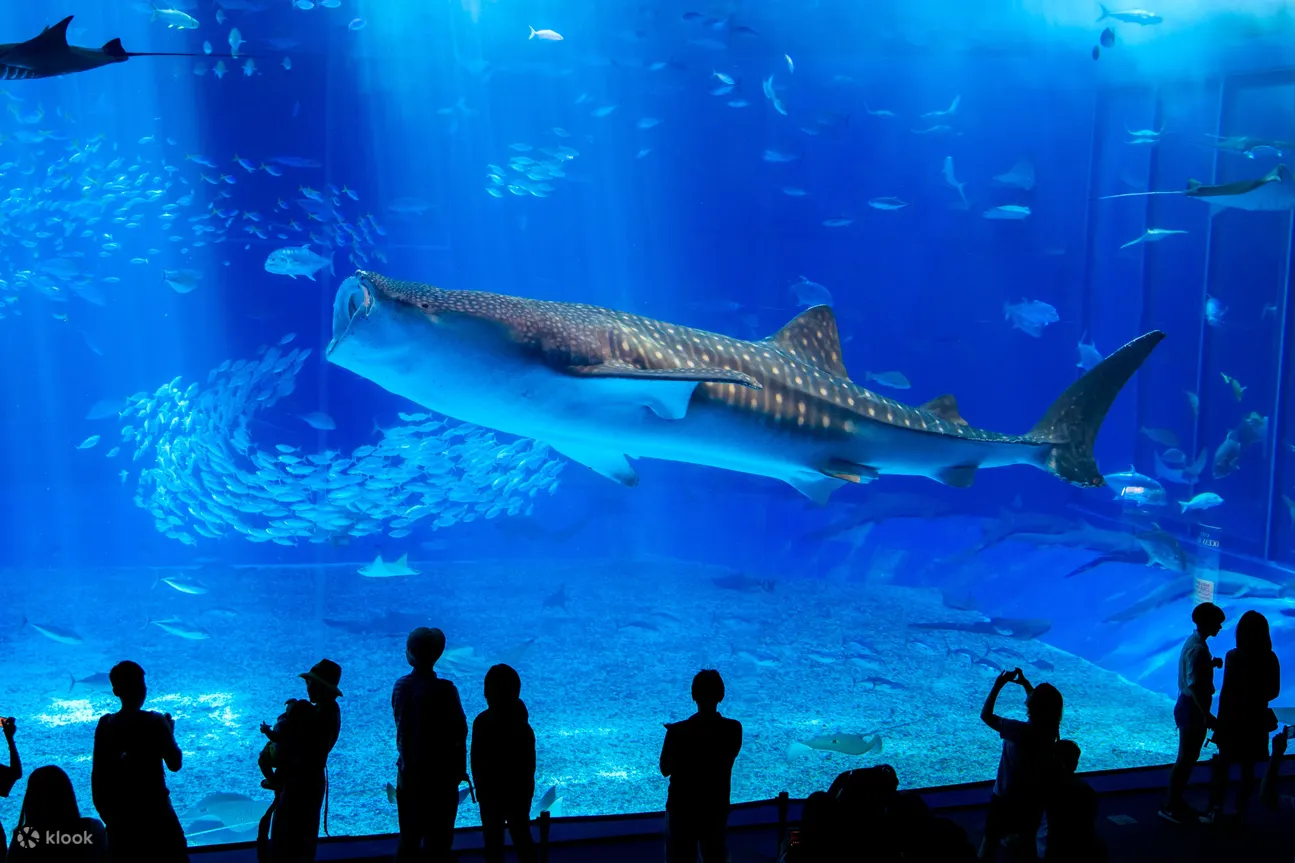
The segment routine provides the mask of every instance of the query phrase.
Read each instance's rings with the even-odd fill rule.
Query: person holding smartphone
[[[1034,840],[1041,822],[1050,781],[1054,773],[1054,754],[1063,708],[1063,698],[1056,688],[1046,682],[1035,687],[1025,677],[1019,667],[999,674],[982,708],[981,720],[1001,736],[1003,743],[999,766],[988,810],[979,856],[979,860],[995,860],[997,846],[1005,839],[1012,836],[1024,838],[1022,847],[1027,855],[1033,856],[1035,848]],[[1027,722],[997,716],[994,712],[997,698],[1004,687],[1012,683],[1022,685],[1026,695]]]
[[[22,765],[15,741],[16,727],[16,720],[12,717],[0,718],[0,726],[7,744],[10,762],[8,766],[0,765],[0,797],[8,797],[14,785],[22,776]],[[4,863],[6,857],[7,839],[2,823],[0,824],[0,863]]]

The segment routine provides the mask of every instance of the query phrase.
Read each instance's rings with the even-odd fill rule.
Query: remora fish
[[[68,45],[66,32],[74,16],[68,16],[25,42],[0,44],[0,80],[21,80],[53,77],[82,72],[125,61],[132,57],[149,56],[202,56],[197,54],[170,52],[127,52],[117,37],[97,49]]]
[[[875,394],[848,379],[833,312],[826,305],[807,309],[771,337],[754,343],[605,308],[438,288],[357,270],[336,292],[329,360],[426,407],[455,418],[541,441],[601,474],[628,486],[638,483],[626,455],[700,464],[780,479],[820,504],[845,482],[864,483],[884,474],[925,476],[958,488],[971,485],[976,469],[1029,463],[1080,487],[1105,484],[1091,451],[1100,426],[1117,393],[1165,335],[1154,330],[1116,351],[1066,390],[1031,431],[1015,437],[972,427],[958,414],[956,400],[947,394],[915,408]]]
[[[1261,178],[1216,185],[1205,185],[1194,179],[1188,181],[1187,190],[1138,192],[1104,196],[1098,200],[1132,197],[1175,195],[1199,199],[1210,204],[1212,216],[1222,209],[1230,208],[1258,212],[1295,211],[1295,177],[1285,165],[1280,164]]]

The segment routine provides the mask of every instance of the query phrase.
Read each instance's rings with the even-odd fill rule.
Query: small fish
[[[1195,495],[1192,499],[1186,501],[1180,501],[1181,513],[1185,513],[1190,510],[1204,510],[1219,506],[1224,502],[1220,496],[1212,492],[1206,492]]]
[[[554,30],[550,29],[545,29],[537,30],[533,27],[530,27],[530,33],[528,40],[538,39],[546,41],[563,41],[563,36]]]
[[[982,214],[984,218],[994,220],[1022,220],[1031,215],[1031,211],[1028,206],[1020,205],[1003,205],[986,210]]]
[[[1223,325],[1227,309],[1217,298],[1207,295],[1205,310],[1206,321],[1210,326],[1219,327]]]
[[[163,281],[179,294],[188,294],[197,288],[202,277],[202,272],[192,269],[180,269],[176,270],[163,270]]]
[[[336,429],[336,424],[332,417],[325,413],[316,411],[298,416],[301,419],[313,428],[327,431]]]
[[[1101,46],[1109,49],[1109,48],[1113,47],[1115,40],[1115,34],[1113,29],[1107,26],[1100,35],[1099,40]]]
[[[1154,442],[1163,446],[1172,448],[1179,446],[1179,441],[1176,434],[1172,430],[1160,428],[1153,428],[1144,426],[1139,429],[1141,434]]]
[[[766,149],[762,157],[764,161],[772,163],[785,163],[795,161],[799,156],[792,154],[788,154],[772,149]]]
[[[24,615],[20,627],[29,626],[38,633],[49,639],[58,643],[73,646],[82,644],[84,640],[82,636],[70,629],[50,624],[40,624],[29,621]]]
[[[897,371],[888,371],[876,373],[870,371],[865,373],[865,376],[868,381],[875,382],[894,389],[907,389],[911,388],[911,384],[904,374]]]
[[[968,203],[965,192],[965,183],[960,183],[956,178],[954,172],[954,165],[952,156],[946,156],[943,165],[942,174],[947,184],[958,191],[963,205],[968,207]]]
[[[365,27],[367,22],[364,19],[356,17],[348,25],[348,29],[352,31],[357,31],[361,30]]]
[[[228,40],[231,50],[231,56],[237,58],[239,50],[244,42],[238,29],[233,27],[228,36]]]
[[[714,78],[718,80],[723,84],[729,87],[735,86],[735,79],[725,73],[717,71],[713,71],[712,74]]]
[[[896,197],[880,197],[869,200],[869,206],[879,210],[890,211],[901,209],[909,205],[908,203]]]
[[[1078,358],[1077,367],[1084,370],[1090,370],[1100,363],[1104,358],[1103,354],[1097,349],[1094,342],[1090,340],[1086,343],[1087,333],[1079,340],[1077,347],[1078,353]]]
[[[1097,20],[1100,22],[1104,20],[1111,19],[1124,23],[1138,24],[1144,26],[1162,23],[1164,19],[1160,16],[1148,11],[1140,9],[1113,12],[1103,4],[1099,4],[1102,14]]]
[[[176,616],[161,620],[148,620],[149,624],[155,625],[172,635],[188,640],[206,640],[211,638],[210,633],[198,626],[186,623]]]
[[[1149,228],[1140,236],[1121,245],[1120,248],[1123,249],[1142,243],[1153,242],[1162,240],[1169,236],[1178,235],[1184,235],[1188,233],[1186,230],[1178,230]]]
[[[1004,303],[1003,307],[1005,320],[1010,321],[1013,328],[1019,329],[1032,337],[1040,338],[1044,327],[1059,320],[1059,316],[1054,307],[1047,303],[1040,301],[1023,300],[1017,304]]]
[[[76,446],[76,449],[81,450],[85,450],[93,448],[100,440],[100,435],[92,435]]]
[[[1052,671],[1055,667],[1052,663],[1044,659],[1036,659],[1034,660],[1029,660],[1029,664],[1034,667],[1044,671]]]
[[[872,110],[865,102],[865,111],[868,115],[885,118],[895,118],[897,115],[892,111],[885,109]]]
[[[1190,408],[1194,416],[1198,416],[1200,406],[1199,397],[1195,392],[1183,390]]]
[[[168,576],[160,579],[160,583],[164,583],[181,593],[192,595],[203,595],[208,593],[208,588],[202,582],[195,579],[190,579],[183,576]]]
[[[643,117],[637,121],[636,125],[638,129],[645,130],[650,129],[660,124],[661,120],[657,118],[649,117]]]
[[[1224,383],[1230,387],[1234,396],[1238,402],[1242,400],[1245,391],[1247,387],[1241,385],[1238,380],[1230,376],[1225,373],[1221,373]]]
[[[794,73],[795,69],[795,65],[792,59],[788,54],[784,54],[784,59],[788,67],[789,73]]]
[[[152,14],[150,21],[163,21],[169,28],[180,29],[197,29],[200,25],[196,19],[184,12],[174,9],[161,9],[150,3]]]

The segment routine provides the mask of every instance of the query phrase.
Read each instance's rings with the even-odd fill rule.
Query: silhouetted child
[[[290,699],[273,728],[262,722],[261,731],[270,740],[257,759],[267,779],[261,784],[276,791],[275,801],[258,829],[258,842],[274,863],[295,863],[314,860],[321,820],[321,814],[327,795],[327,760],[340,735],[340,665],[323,658],[308,671],[299,675],[306,683],[307,700]]]
[[[1081,752],[1079,746],[1072,740],[1060,740],[1055,747],[1056,776],[1054,784],[1047,796],[1048,802],[1043,822],[1039,829],[1037,845],[1040,858],[1051,863],[1056,860],[1065,863],[1101,863],[1107,859],[1107,853],[1096,832],[1097,805],[1098,799],[1095,790],[1076,774]]]
[[[501,863],[504,859],[504,834],[507,827],[519,860],[528,863],[538,860],[530,830],[529,815],[535,789],[536,751],[535,735],[528,721],[527,707],[520,698],[521,682],[517,672],[508,665],[499,664],[489,668],[484,681],[484,693],[488,707],[475,718],[472,728],[471,767],[481,816],[486,863]]]
[[[1243,614],[1235,629],[1236,648],[1227,652],[1216,723],[1213,736],[1218,752],[1212,763],[1213,772],[1210,793],[1210,812],[1201,820],[1212,824],[1222,813],[1232,763],[1240,765],[1241,778],[1237,801],[1238,816],[1244,817],[1246,806],[1254,792],[1256,784],[1255,766],[1269,759],[1268,737],[1277,727],[1277,719],[1268,704],[1280,695],[1280,663],[1273,649],[1268,621],[1261,613],[1251,610]]]
[[[95,732],[91,780],[94,805],[105,824],[114,857],[119,860],[170,863],[188,860],[185,836],[170,801],[163,768],[176,772],[182,768],[182,755],[174,736],[174,722],[170,715],[142,710],[147,693],[144,670],[134,662],[124,661],[114,666],[109,675],[113,693],[122,701],[119,712],[101,717]]]
[[[981,720],[1003,738],[1002,753],[989,805],[979,857],[982,861],[995,859],[999,843],[1010,836],[1030,840],[1019,844],[1026,857],[1034,857],[1036,835],[1043,815],[1043,799],[1054,769],[1053,750],[1058,738],[1063,706],[1061,693],[1048,683],[1033,688],[1020,669],[1000,672],[982,708]],[[1026,692],[1027,722],[998,717],[994,712],[997,696],[1008,683],[1019,683]]]
[[[0,726],[6,741],[9,754],[9,766],[0,765],[0,797],[8,797],[14,785],[22,776],[22,767],[15,741],[16,727],[16,720],[12,717],[5,717],[0,720]],[[6,855],[6,836],[2,824],[0,824],[0,863],[5,863]]]
[[[1174,823],[1198,819],[1201,814],[1185,802],[1184,793],[1193,769],[1197,763],[1209,729],[1214,726],[1215,719],[1211,711],[1214,689],[1213,668],[1221,667],[1222,661],[1212,658],[1206,639],[1218,635],[1225,619],[1224,612],[1216,605],[1207,602],[1197,605],[1193,610],[1192,619],[1196,627],[1184,642],[1178,665],[1178,695],[1174,710],[1174,717],[1178,732],[1178,751],[1170,776],[1165,803],[1158,813],[1161,818]]]
[[[29,779],[9,859],[10,863],[101,863],[110,859],[107,834],[103,824],[95,818],[82,818],[71,781],[63,770],[55,766],[44,766],[34,770]],[[43,839],[37,844],[26,847],[19,843],[17,835],[25,827],[31,827]],[[51,832],[77,838],[66,844],[51,845],[43,841]]]
[[[686,720],[665,724],[666,734],[660,758],[660,773],[670,779],[666,810],[667,860],[671,863],[695,863],[699,848],[704,863],[727,863],[726,828],[730,805],[732,768],[742,746],[742,726],[740,722],[722,716],[716,708],[725,696],[724,683],[718,671],[704,668],[693,677],[692,696],[698,711]]]
[[[398,756],[397,800],[400,836],[396,857],[397,863],[420,861],[447,861],[452,860],[453,832],[458,804],[458,786],[467,776],[467,722],[455,683],[438,677],[433,667],[444,651],[446,640],[442,630],[418,627],[407,638],[406,659],[414,670],[396,681],[391,698],[396,727]]]

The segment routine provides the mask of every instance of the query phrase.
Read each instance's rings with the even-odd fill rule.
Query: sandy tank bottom
[[[728,688],[721,711],[744,722],[745,740],[732,780],[734,801],[770,798],[785,789],[798,798],[826,786],[841,770],[883,762],[893,764],[906,787],[991,779],[999,757],[1000,741],[976,718],[995,673],[957,650],[1027,669],[1032,681],[1058,685],[1067,703],[1062,735],[1073,735],[1084,749],[1083,770],[1169,762],[1175,754],[1169,699],[1038,640],[909,629],[911,622],[984,620],[977,613],[946,609],[935,590],[823,580],[759,583],[731,570],[677,560],[620,559],[601,561],[415,561],[419,576],[373,580],[341,567],[177,570],[5,572],[0,579],[5,674],[0,679],[0,714],[19,717],[18,740],[27,770],[52,762],[70,772],[84,812],[90,811],[90,759],[95,721],[116,704],[109,690],[73,683],[130,657],[148,671],[149,708],[173,714],[185,768],[168,778],[173,802],[196,844],[250,838],[248,817],[270,801],[255,765],[261,721],[273,722],[287,698],[305,694],[297,675],[325,655],[342,665],[342,734],[330,761],[330,833],[338,836],[395,832],[397,812],[384,787],[396,777],[390,687],[406,670],[403,636],[415,625],[441,626],[450,646],[437,671],[457,682],[469,720],[484,707],[482,679],[488,665],[504,660],[518,668],[538,743],[537,797],[557,785],[556,815],[588,815],[663,809],[667,785],[657,767],[665,723],[691,714],[690,678],[700,667],[720,668]],[[791,746],[828,734],[881,735],[882,752],[858,756]],[[61,644],[20,623],[23,618],[73,631],[82,643]],[[206,586],[206,594],[186,596],[156,579],[182,573]],[[155,624],[173,617],[211,636],[195,641],[176,637]],[[999,713],[1024,718],[1022,690],[1009,686],[1000,700]],[[12,830],[26,783],[0,804],[0,817]],[[477,808],[467,801],[459,809],[459,825],[478,824]],[[208,812],[200,802],[215,791],[233,795]]]

